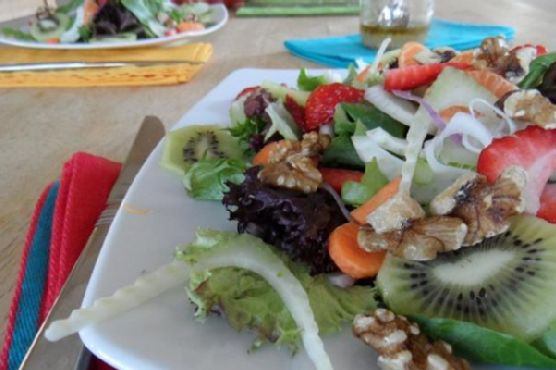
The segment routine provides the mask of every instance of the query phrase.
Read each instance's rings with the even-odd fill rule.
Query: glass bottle
[[[364,45],[370,48],[377,48],[385,38],[390,37],[392,40],[389,47],[391,49],[398,48],[406,42],[412,40],[422,42],[425,40],[434,10],[434,0],[360,0],[361,11],[360,12],[360,30]]]

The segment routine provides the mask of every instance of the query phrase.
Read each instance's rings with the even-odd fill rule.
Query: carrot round
[[[415,56],[420,52],[426,49],[426,47],[420,43],[415,41],[405,42],[400,51],[400,54],[398,58],[398,63],[399,67],[404,67],[410,65],[417,64],[419,63],[415,60]]]
[[[474,52],[473,50],[468,50],[460,53],[450,60],[450,62],[459,63],[467,63],[471,64],[473,63],[475,59]]]
[[[360,224],[364,224],[367,222],[366,219],[369,214],[375,210],[398,192],[399,186],[401,179],[399,176],[383,187],[372,197],[362,205],[351,212],[353,219]]]
[[[178,32],[184,32],[200,30],[206,29],[202,23],[189,21],[185,21],[178,24],[177,28]]]
[[[509,92],[518,89],[515,85],[503,77],[497,74],[487,70],[477,70],[473,71],[465,71],[470,76],[478,83],[484,87],[492,93],[496,98],[500,98]]]
[[[331,185],[336,191],[340,192],[343,185],[346,181],[360,182],[364,174],[363,172],[343,169],[321,167],[319,169],[324,181]]]
[[[331,258],[340,269],[344,273],[356,279],[366,278],[375,276],[378,272],[383,262],[385,255],[385,251],[369,252],[359,247],[357,240],[357,234],[360,226],[353,223],[349,223],[338,226],[329,237],[329,254]]]
[[[257,152],[253,159],[253,165],[264,165],[269,163],[269,159],[271,154],[281,141],[275,141],[267,144],[261,149]]]
[[[455,105],[447,107],[439,112],[440,117],[442,118],[444,122],[448,123],[455,114],[461,112],[465,113],[469,113],[469,109],[466,107],[462,105]]]

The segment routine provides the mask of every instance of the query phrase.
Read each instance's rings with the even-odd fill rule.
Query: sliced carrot
[[[466,71],[466,73],[475,79],[475,81],[490,91],[494,95],[498,98],[500,98],[509,92],[518,89],[515,85],[501,76],[492,72],[482,69],[484,70]]]
[[[378,272],[383,262],[385,255],[385,251],[369,252],[363,249],[358,245],[357,236],[360,226],[353,223],[346,223],[336,228],[329,236],[329,253],[331,258],[340,269],[344,273],[356,279],[366,278],[375,276]]]
[[[319,169],[324,181],[331,185],[336,191],[340,192],[343,185],[346,181],[360,182],[364,174],[363,172],[343,169],[321,167]]]
[[[269,163],[269,158],[274,149],[277,148],[278,144],[282,142],[280,141],[275,141],[267,144],[260,150],[257,152],[253,159],[253,165],[264,165]]]
[[[420,52],[426,49],[424,45],[418,42],[411,41],[405,43],[402,47],[398,59],[398,63],[399,67],[404,67],[410,65],[417,64],[419,63],[415,60],[415,56]]]
[[[83,4],[84,19],[83,21],[84,25],[87,25],[91,23],[99,10],[99,6],[95,0],[85,0]]]
[[[185,21],[186,22],[181,22],[177,27],[178,32],[182,33],[183,32],[187,32],[192,31],[201,30],[205,29],[205,26],[201,23],[197,22]]]
[[[475,59],[474,51],[472,50],[468,50],[460,53],[450,60],[450,62],[459,63],[466,63],[473,64],[473,63]]]
[[[372,64],[370,64],[366,66],[361,72],[357,74],[356,79],[357,81],[361,82],[365,82],[365,80],[370,69],[371,65]]]
[[[440,117],[442,118],[445,123],[449,122],[452,117],[457,113],[460,112],[469,113],[469,109],[467,107],[460,105],[455,105],[444,109],[439,112]]]
[[[397,177],[378,191],[375,195],[362,205],[351,212],[352,218],[357,222],[361,224],[365,224],[367,216],[385,202],[396,194],[398,190],[401,179],[401,177]]]

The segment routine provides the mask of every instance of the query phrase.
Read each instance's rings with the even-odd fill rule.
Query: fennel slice
[[[185,285],[187,278],[187,265],[181,261],[176,260],[153,271],[140,276],[133,284],[118,289],[112,296],[100,298],[95,301],[91,307],[73,310],[68,318],[52,322],[45,332],[45,337],[50,341],[57,341],[65,337],[75,333],[91,325],[104,321],[134,308],[172,288]]]

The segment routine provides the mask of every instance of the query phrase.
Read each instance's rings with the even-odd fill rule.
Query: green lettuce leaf
[[[353,64],[349,64],[349,65],[347,68],[347,74],[344,80],[343,79],[343,84],[349,85],[353,85],[353,83],[357,75],[357,70],[355,65]]]
[[[195,163],[188,169],[183,178],[183,184],[193,198],[208,200],[221,200],[223,197],[223,193],[230,189],[226,184],[228,182],[238,184],[242,182],[244,178],[243,172],[246,168],[245,162],[239,160],[225,159],[205,159]]]
[[[542,353],[537,348],[510,335],[484,328],[472,323],[445,319],[428,319],[421,316],[412,318],[418,323],[425,334],[434,339],[441,339],[451,344],[456,352],[460,355],[473,361],[481,363],[511,366],[543,368],[552,369],[556,368],[556,359],[551,358]]]
[[[546,72],[551,64],[556,63],[556,52],[552,52],[541,56],[533,60],[530,65],[529,73],[525,77],[518,85],[520,88],[525,89],[534,88],[540,85]]]
[[[365,173],[360,182],[348,181],[343,184],[341,191],[342,200],[346,203],[354,207],[360,206],[377,193],[379,189],[386,185],[389,181],[387,177],[380,171],[377,160],[375,159],[365,165]]]
[[[8,37],[21,40],[32,41],[36,41],[36,39],[29,33],[23,31],[16,28],[10,27],[2,27],[0,31],[3,34]]]
[[[164,8],[164,0],[121,0],[122,5],[126,7],[131,13],[133,13],[142,24],[157,37],[163,36],[167,28],[159,22],[156,15]]]
[[[354,148],[351,138],[348,136],[337,136],[332,139],[330,144],[323,153],[322,163],[326,166],[333,167],[345,167],[362,170],[365,165],[358,155]]]
[[[306,91],[311,91],[315,89],[319,86],[324,85],[329,83],[328,79],[324,75],[312,76],[307,75],[307,72],[305,68],[302,68],[298,77],[297,81],[297,85],[299,89]]]
[[[57,7],[56,9],[56,13],[68,14],[68,15],[75,11],[78,7],[84,4],[84,0],[70,0],[64,4]]]
[[[334,133],[337,135],[353,135],[355,128],[355,123],[360,122],[369,130],[373,129],[377,127],[381,127],[393,136],[404,138],[407,132],[407,127],[376,108],[371,103],[344,103],[337,106],[334,118]]]
[[[266,343],[272,343],[290,348],[294,352],[301,344],[301,334],[279,295],[261,276],[243,269],[232,267],[225,267],[192,276],[188,285],[187,290],[190,299],[197,306],[196,317],[203,322],[211,312],[222,312],[231,327],[238,331],[249,329],[255,331],[256,338],[253,344],[253,350]],[[214,253],[214,249],[225,248],[235,244],[244,244],[248,240],[270,251],[284,263],[298,280],[306,291],[321,334],[338,332],[344,324],[351,322],[355,314],[376,308],[375,289],[367,286],[355,286],[344,289],[331,285],[325,275],[310,276],[306,267],[298,263],[291,262],[286,256],[253,236],[228,232],[207,231],[198,235],[197,240],[178,253],[178,258],[192,263],[200,260],[208,253]]]

